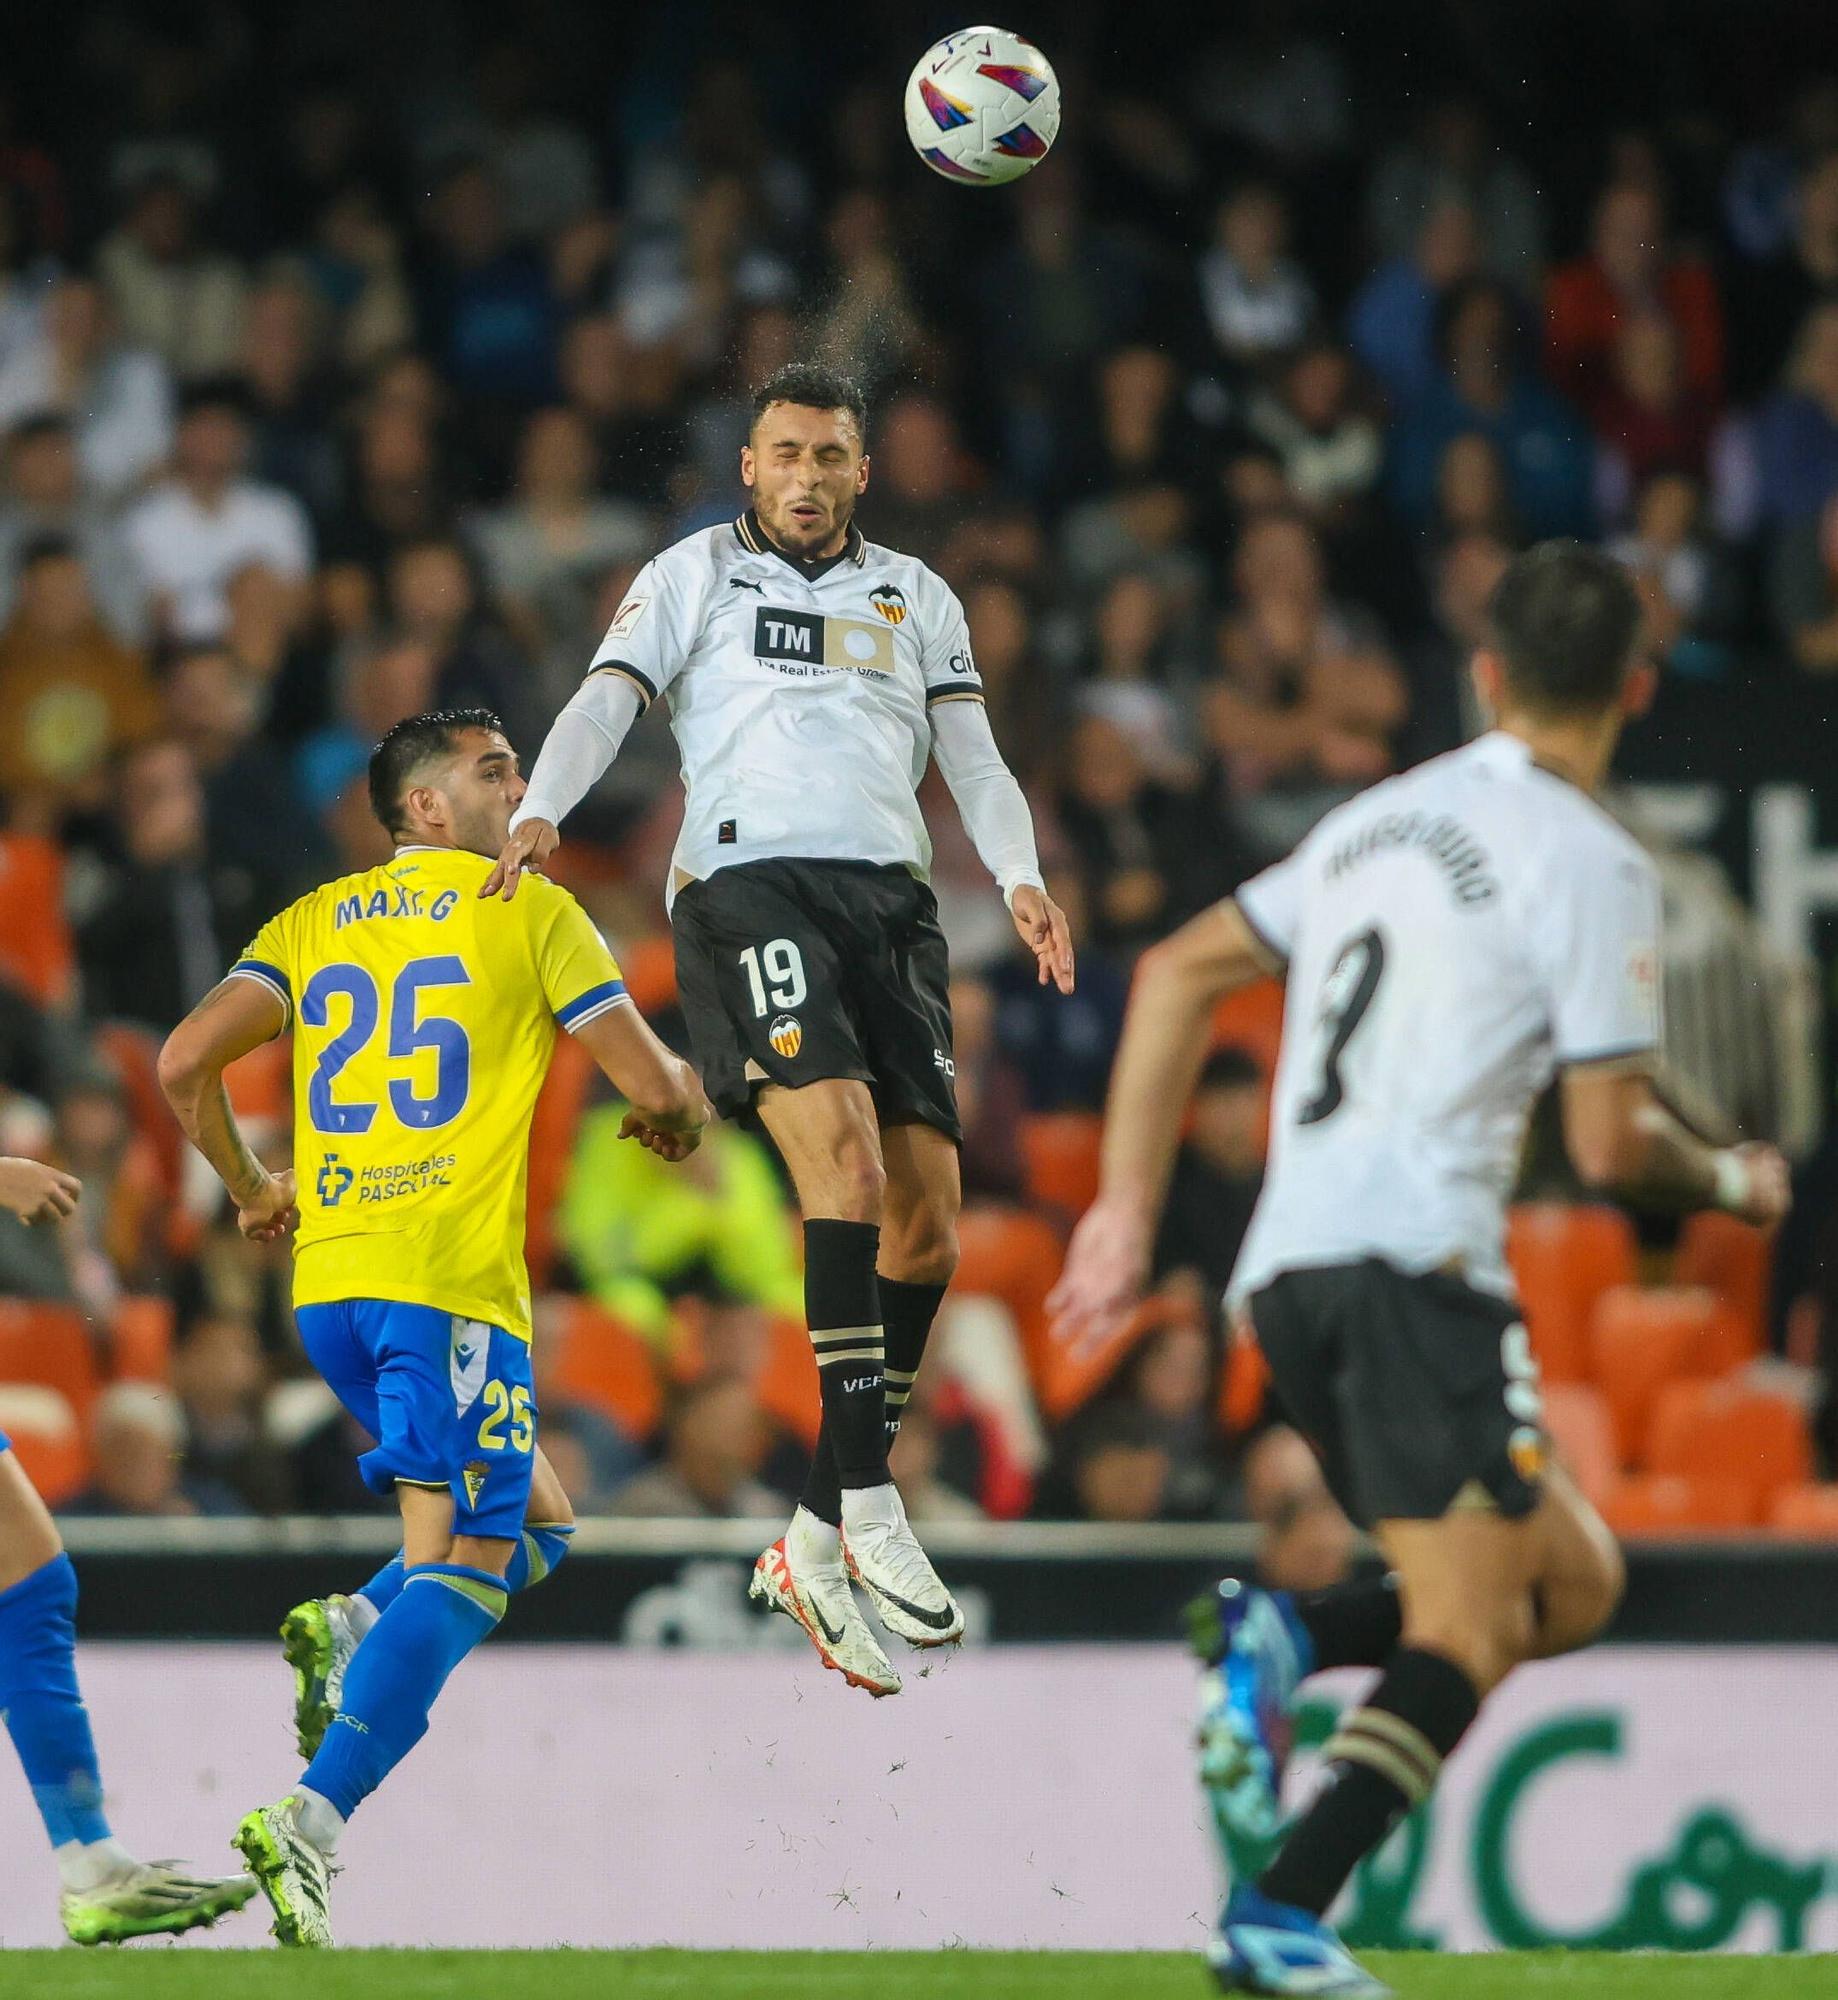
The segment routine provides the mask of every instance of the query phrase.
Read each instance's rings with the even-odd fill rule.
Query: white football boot
[[[274,1912],[272,1931],[279,1944],[289,1948],[328,1948],[334,1943],[329,1914],[330,1883],[337,1869],[331,1858],[304,1834],[299,1823],[299,1800],[291,1794],[274,1805],[254,1810],[243,1818],[233,1839]]]
[[[223,1916],[242,1908],[256,1893],[257,1884],[248,1873],[224,1877],[199,1876],[182,1862],[130,1863],[121,1872],[81,1891],[65,1891],[60,1900],[60,1915],[67,1934],[78,1945],[116,1943],[156,1934],[179,1934],[198,1926],[211,1927]]]
[[[920,1648],[938,1647],[961,1639],[965,1618],[913,1534],[896,1487],[890,1482],[876,1487],[843,1489],[843,1554],[850,1574],[867,1593],[886,1630]]]
[[[344,1676],[366,1629],[350,1596],[335,1593],[324,1599],[305,1602],[291,1610],[280,1627],[284,1657],[295,1676],[295,1727],[299,1755],[310,1762],[341,1705]],[[366,1603],[370,1624],[376,1616]]]
[[[901,1680],[870,1631],[854,1601],[843,1556],[840,1531],[799,1506],[785,1536],[758,1557],[749,1589],[749,1596],[794,1619],[811,1640],[826,1667],[840,1672],[848,1683],[880,1697],[899,1693]]]

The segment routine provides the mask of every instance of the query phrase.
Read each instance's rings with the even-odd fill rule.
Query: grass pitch
[[[1201,2000],[1213,1990],[1197,1958],[1185,1955],[979,1952],[875,1953],[339,1951],[331,1954],[181,1949],[141,1944],[121,1951],[0,1952],[0,1992],[44,2000],[412,2000],[736,2000],[1054,2000]],[[1672,2000],[1827,2000],[1838,1988],[1838,1957],[1775,1959],[1548,1953],[1476,1957],[1375,1954],[1366,1962],[1406,2000]]]

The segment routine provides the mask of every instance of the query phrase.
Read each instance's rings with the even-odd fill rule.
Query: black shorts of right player
[[[1446,1273],[1406,1274],[1377,1258],[1358,1263],[1284,1272],[1250,1298],[1250,1315],[1281,1403],[1319,1455],[1328,1485],[1349,1517],[1366,1530],[1382,1520],[1437,1520],[1458,1504],[1489,1505],[1507,1519],[1526,1516],[1537,1504],[1547,1444],[1541,1427],[1536,1374],[1519,1308]]]
[[[726,1118],[745,1112],[762,1082],[795,1087],[833,1077],[868,1082],[881,1123],[924,1122],[961,1141],[956,1099],[947,951],[931,890],[899,866],[832,860],[775,859],[737,864],[681,888],[672,915],[678,985],[692,1046],[711,1103]]]

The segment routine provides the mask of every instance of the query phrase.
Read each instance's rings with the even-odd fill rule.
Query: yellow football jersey
[[[259,982],[281,1000],[293,1029],[294,1145],[300,1216],[293,1273],[296,1305],[372,1297],[428,1305],[530,1337],[531,1309],[524,1250],[528,1131],[559,1026],[575,1029],[627,998],[617,965],[599,933],[570,893],[539,877],[525,876],[512,903],[478,897],[491,862],[467,851],[406,846],[387,865],[336,880],[302,897],[264,927],[229,974]]]

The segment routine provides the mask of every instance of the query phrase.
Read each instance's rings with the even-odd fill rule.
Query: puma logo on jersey
[[[729,588],[735,590],[747,590],[764,597],[763,585],[757,581],[740,577],[731,577],[729,581]]]

